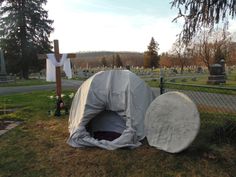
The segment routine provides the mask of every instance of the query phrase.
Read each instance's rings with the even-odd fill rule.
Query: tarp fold
[[[69,120],[69,128],[70,136],[67,143],[73,147],[78,147],[95,146],[110,150],[113,150],[118,148],[127,147],[133,148],[141,145],[140,141],[145,137],[144,126],[144,121],[146,110],[155,97],[151,89],[146,84],[146,83],[133,73],[127,70],[113,70],[109,71],[103,71],[96,74],[84,82],[78,90],[73,100]],[[86,127],[93,118],[106,120],[109,116],[113,123],[121,123],[120,119],[124,120],[125,124],[125,128],[120,137],[112,141],[104,140],[98,140],[92,137],[91,134],[87,131]],[[106,119],[102,116],[96,116],[105,111],[114,111],[118,116],[106,114]],[[112,132],[114,126],[106,125],[107,130],[111,129]],[[99,123],[103,124],[102,120]]]

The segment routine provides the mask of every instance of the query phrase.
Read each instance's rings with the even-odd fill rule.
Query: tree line
[[[236,53],[235,51],[236,47],[236,43],[232,41],[232,34],[225,29],[218,28],[213,30],[207,29],[198,32],[191,40],[186,46],[181,39],[177,38],[176,42],[173,45],[171,50],[167,53],[162,54],[161,59],[161,66],[171,67],[176,66],[181,67],[181,72],[183,72],[183,68],[187,66],[206,66],[210,71],[210,65],[218,63],[219,65],[223,59],[229,66],[236,64]]]
[[[77,58],[73,59],[72,58],[72,62],[77,68],[80,67],[84,68],[87,67],[108,67],[112,68],[117,67],[136,66],[141,67],[143,66],[144,55],[143,53],[135,52],[83,52],[81,53],[77,53]]]

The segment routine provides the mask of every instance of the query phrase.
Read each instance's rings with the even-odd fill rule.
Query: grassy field
[[[4,83],[0,83],[0,87],[11,87],[20,86],[24,86],[39,85],[44,85],[54,83],[52,82],[46,82],[45,80],[37,79],[21,80],[18,79],[14,82]]]
[[[23,121],[21,125],[5,134],[0,137],[0,177],[12,176],[17,177],[27,177],[52,176],[65,177],[69,176],[90,177],[165,177],[198,177],[202,176],[211,177],[232,177],[236,176],[236,136],[228,138],[227,134],[221,133],[222,127],[228,122],[222,118],[221,121],[206,121],[212,117],[206,114],[201,114],[202,123],[200,133],[192,145],[186,150],[179,154],[169,154],[149,146],[145,139],[142,146],[133,150],[127,149],[121,149],[113,151],[109,151],[96,148],[89,148],[79,149],[70,147],[66,143],[68,136],[68,116],[63,116],[59,118],[52,117],[48,117],[49,101],[48,97],[54,93],[46,92],[35,92],[27,94],[18,94],[10,96],[0,96],[0,109],[17,107],[17,112],[7,115],[0,115],[0,119],[14,119]]]
[[[214,85],[208,84],[207,83],[207,76],[203,76],[193,80],[192,78],[187,78],[169,79],[165,79],[164,82],[164,88],[170,89],[185,90],[196,91],[212,93],[228,94],[232,95],[236,95],[236,80],[227,80],[225,84]],[[154,79],[146,81],[149,86],[152,87],[160,87],[160,81],[157,79]]]
[[[204,75],[200,77],[184,78],[175,79],[174,82],[170,79],[166,80],[169,82],[178,83],[182,83],[198,85],[206,85],[208,86],[212,84],[207,84],[208,79],[208,75]],[[229,77],[226,81],[226,83],[223,83],[215,86],[224,87],[232,87],[236,88],[236,80],[234,80],[230,78],[229,80]]]
[[[164,76],[164,81],[167,82],[176,83],[185,84],[202,85],[208,86],[212,86],[211,84],[207,84],[208,79],[208,75],[206,74],[202,75],[197,76],[199,77],[195,77],[195,75],[184,75],[174,76],[177,78],[165,77]],[[233,73],[227,77],[226,83],[223,83],[218,85],[214,85],[214,86],[225,87],[229,87],[236,88],[236,73]],[[159,82],[159,79],[152,78],[154,79],[150,81],[155,81],[155,80]]]

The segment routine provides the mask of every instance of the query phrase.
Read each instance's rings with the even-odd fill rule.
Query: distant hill
[[[77,53],[77,57],[71,61],[76,68],[80,67],[84,68],[88,66],[91,67],[96,67],[103,66],[102,60],[104,60],[105,59],[108,66],[112,66],[113,60],[114,57],[118,54],[120,57],[124,67],[125,66],[129,65],[130,66],[143,66],[144,53],[134,52],[121,52],[103,51],[99,51],[97,52],[81,52]]]

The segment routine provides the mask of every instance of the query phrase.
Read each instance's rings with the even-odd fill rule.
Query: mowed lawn
[[[17,79],[17,80],[10,82],[6,83],[2,83],[1,82],[0,87],[10,87],[23,86],[27,86],[40,85],[45,85],[54,83],[52,82],[48,82],[44,80],[40,79],[28,79],[30,80]]]
[[[64,116],[57,118],[48,116],[48,111],[53,103],[48,97],[54,93],[47,91],[44,92],[34,92],[26,94],[19,94],[8,96],[0,96],[0,108],[17,108],[16,112],[8,115],[0,115],[0,119],[6,119],[21,120],[22,124],[16,128],[1,136],[0,137],[0,176],[3,177],[36,177],[40,176],[49,177],[67,177],[71,176],[82,177],[126,177],[154,177],[158,176],[167,177],[198,177],[202,176],[217,177],[232,177],[236,176],[236,142],[234,137],[224,142],[227,138],[222,134],[223,141],[219,141],[219,136],[217,131],[221,124],[213,123],[207,123],[208,117],[203,114],[201,117],[204,120],[199,135],[191,146],[183,152],[178,154],[169,154],[149,146],[145,139],[141,147],[134,149],[122,149],[111,151],[95,148],[89,148],[79,149],[68,146],[66,142],[69,135],[68,130],[68,116]]]

